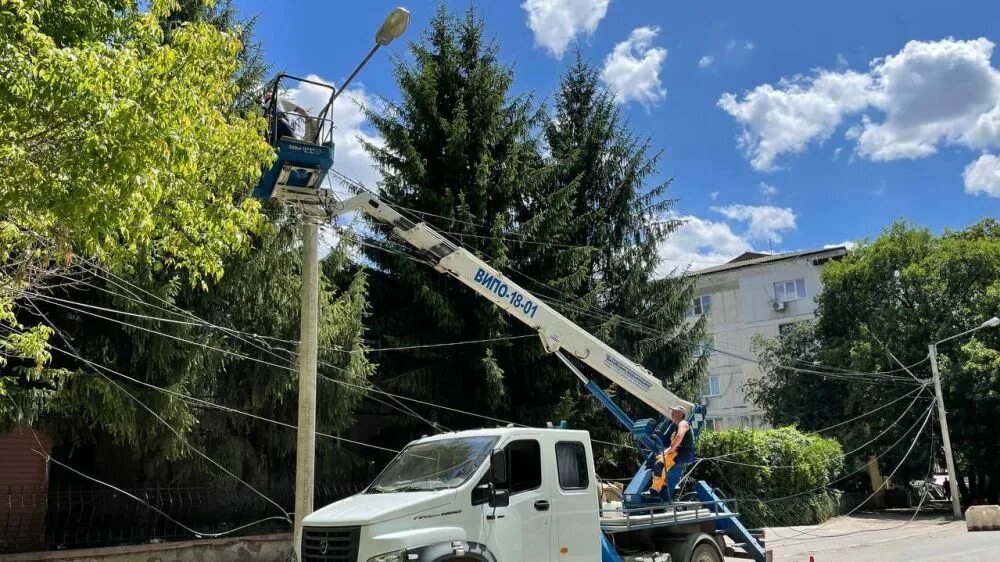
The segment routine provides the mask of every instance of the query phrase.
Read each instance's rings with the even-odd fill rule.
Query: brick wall
[[[11,549],[41,548],[44,544],[47,489],[48,485],[47,464],[45,458],[32,451],[40,449],[38,441],[28,428],[20,427],[0,436],[0,532],[0,552]],[[44,452],[50,449],[51,441],[44,434],[38,433]],[[17,545],[5,543],[14,540],[18,541]]]

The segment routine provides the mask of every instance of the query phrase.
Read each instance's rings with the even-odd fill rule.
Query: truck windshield
[[[437,490],[456,487],[468,480],[489,454],[498,438],[489,436],[443,439],[407,446],[384,470],[368,489],[368,493],[382,493]]]

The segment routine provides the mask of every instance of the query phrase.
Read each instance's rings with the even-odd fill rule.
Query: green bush
[[[756,527],[816,524],[836,515],[838,511],[840,492],[828,487],[843,467],[842,448],[836,440],[802,433],[792,426],[780,429],[762,430],[736,429],[718,432],[706,431],[700,435],[697,445],[697,456],[700,461],[694,470],[694,478],[706,481],[721,491],[725,497],[737,499],[736,507],[746,525]]]

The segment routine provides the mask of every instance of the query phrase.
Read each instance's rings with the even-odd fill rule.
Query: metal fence
[[[260,519],[280,514],[274,506],[246,487],[160,487],[127,490],[142,499],[143,503],[117,491],[105,488],[98,489],[68,488],[46,491],[23,487],[10,487],[5,490],[0,489],[0,553],[134,544],[196,537],[171,519],[202,533],[223,532]],[[359,492],[365,483],[317,483],[315,505],[320,506]],[[237,536],[289,530],[289,524],[279,520],[273,520],[239,531]],[[289,511],[294,503],[294,490],[290,489],[261,490]]]

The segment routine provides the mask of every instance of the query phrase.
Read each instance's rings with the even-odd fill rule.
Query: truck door
[[[554,530],[553,559],[562,562],[577,562],[601,560],[600,544],[599,499],[597,493],[597,484],[592,467],[594,462],[588,441],[569,438],[554,443],[555,468],[557,485],[553,486],[552,511]]]
[[[497,509],[497,515],[503,515],[503,519],[495,520],[496,545],[501,562],[529,561],[534,562],[550,562],[550,548],[551,517],[549,487],[543,480],[542,452],[539,442],[534,439],[517,439],[509,443],[505,448],[509,465],[508,474],[510,497],[509,507]]]

